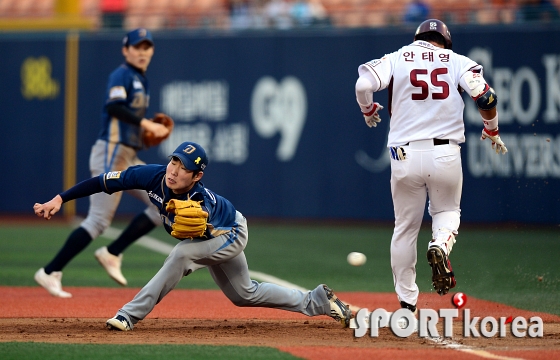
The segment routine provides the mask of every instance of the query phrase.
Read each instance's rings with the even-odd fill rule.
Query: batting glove
[[[489,138],[492,142],[492,147],[496,152],[498,155],[501,151],[502,154],[506,154],[508,152],[507,148],[504,143],[501,139],[499,133],[498,128],[492,131],[485,128],[483,128],[481,138],[481,140],[486,140],[484,139]]]
[[[379,104],[380,103],[374,102],[371,109],[367,112],[363,112],[363,115],[366,123],[368,127],[376,127],[377,123],[381,122],[381,119],[378,113],[378,111],[382,110],[384,107]]]

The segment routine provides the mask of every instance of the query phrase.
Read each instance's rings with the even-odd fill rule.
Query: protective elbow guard
[[[484,84],[484,88],[479,95],[473,98],[476,102],[479,109],[484,110],[490,110],[494,108],[497,104],[498,99],[496,94],[493,88],[489,87],[488,84]]]

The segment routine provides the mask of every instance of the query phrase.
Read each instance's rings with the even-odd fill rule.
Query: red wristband
[[[488,129],[484,128],[484,130],[487,134],[491,136],[495,136],[499,135],[499,128],[496,128],[496,129],[492,131]]]

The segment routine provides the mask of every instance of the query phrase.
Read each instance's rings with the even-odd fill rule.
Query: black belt
[[[433,139],[434,146],[435,145],[442,145],[449,144],[449,139]],[[402,146],[409,146],[409,143],[406,143],[406,144]]]

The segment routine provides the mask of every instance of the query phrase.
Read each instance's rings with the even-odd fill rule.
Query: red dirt
[[[509,358],[540,359],[560,358],[560,316],[527,311],[469,297],[467,306],[471,311],[471,317],[521,316],[528,319],[532,316],[540,316],[545,324],[543,338],[516,338],[510,333],[504,338],[466,338],[462,336],[461,319],[454,321],[454,345],[462,345],[459,351],[414,335],[408,338],[399,338],[386,329],[381,329],[379,338],[368,337],[355,338],[352,329],[343,329],[328,316],[310,317],[285,311],[261,308],[239,308],[230,303],[220,291],[174,290],[142,321],[130,332],[107,331],[104,321],[113,316],[120,307],[133,298],[139,289],[89,288],[66,287],[74,296],[70,299],[54,298],[40,287],[0,287],[0,341],[28,341],[62,343],[107,343],[202,344],[255,346],[270,346],[307,359],[375,358],[386,359],[435,358],[440,355],[449,355],[456,359],[481,359],[480,354],[503,359]],[[340,298],[358,307],[379,308],[394,311],[398,304],[394,294],[364,293],[336,293]],[[451,308],[450,296],[441,297],[430,294],[420,294],[419,308]]]

